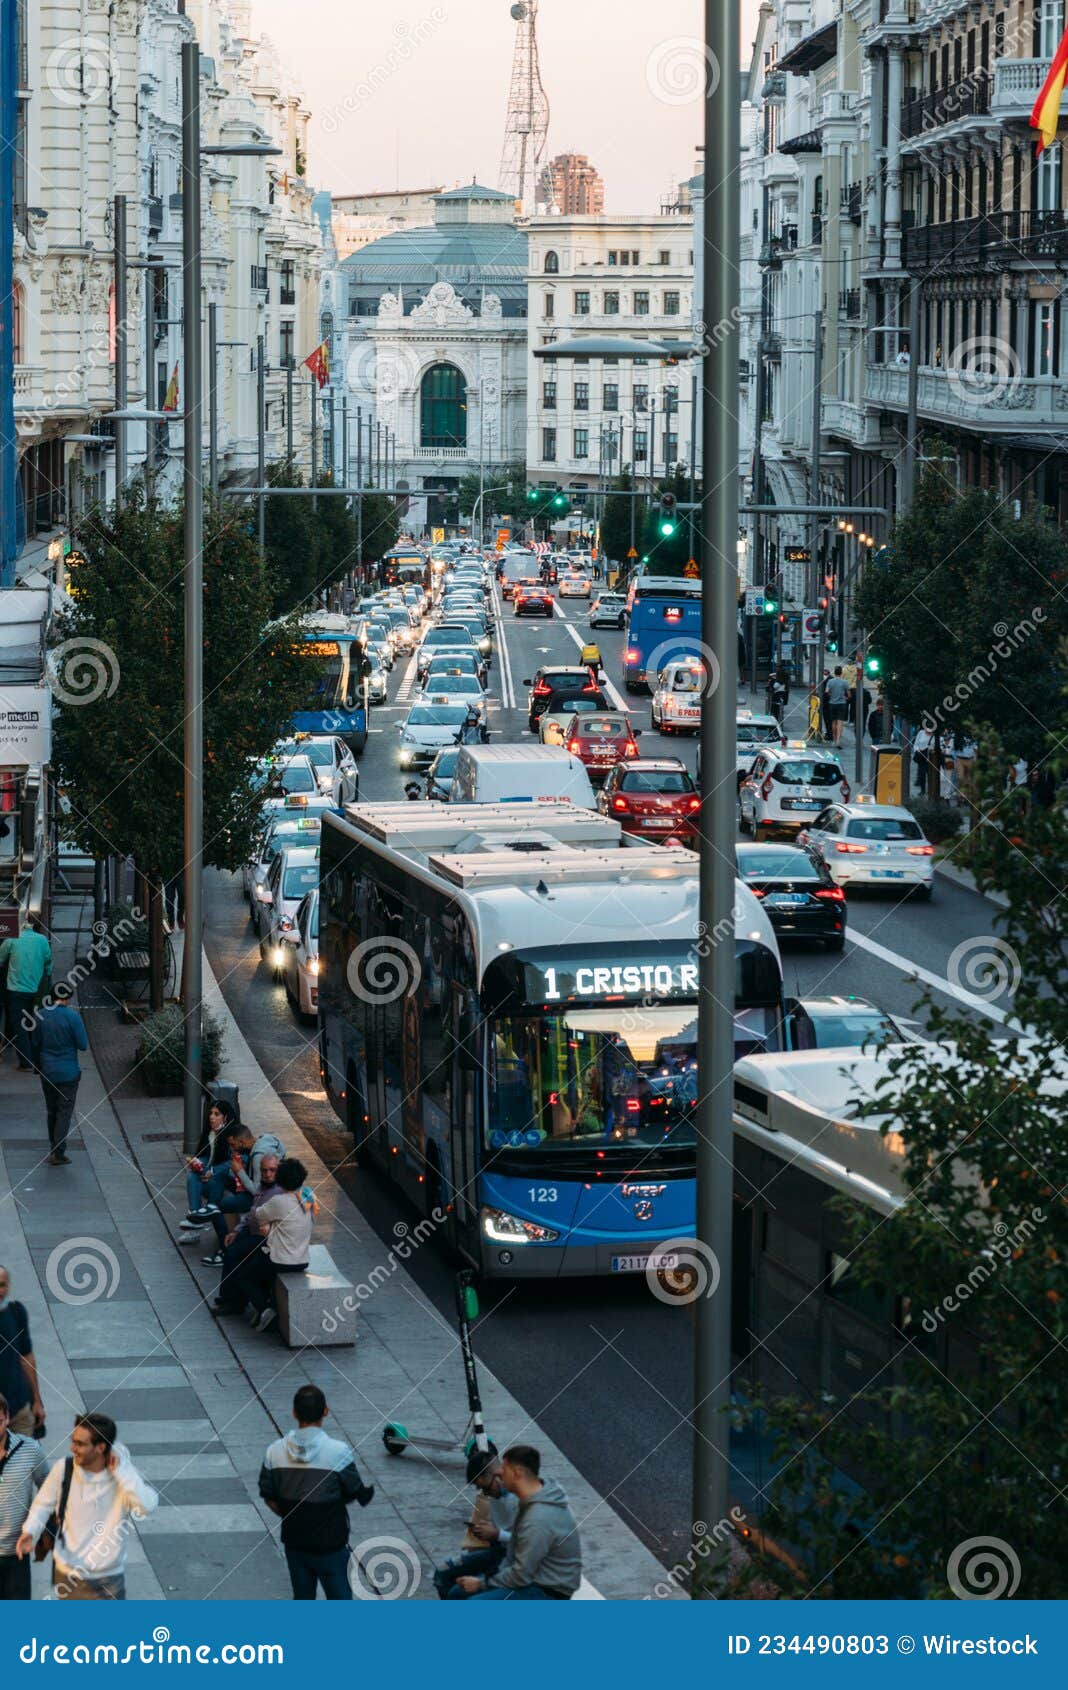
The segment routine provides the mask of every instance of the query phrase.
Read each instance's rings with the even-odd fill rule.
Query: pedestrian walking
[[[843,674],[842,666],[838,665],[826,683],[825,691],[831,732],[831,742],[836,745],[840,743],[847,713],[849,689]]]
[[[449,1561],[434,1573],[435,1588],[442,1599],[449,1598],[459,1578],[466,1576],[488,1576],[497,1572],[503,1563],[518,1513],[518,1498],[504,1488],[502,1463],[496,1447],[491,1444],[488,1452],[472,1450],[467,1463],[467,1479],[476,1491],[476,1501],[460,1557]]]
[[[8,1035],[14,1041],[20,1069],[29,1070],[32,1064],[29,1041],[32,1012],[51,979],[52,969],[51,947],[39,918],[32,916],[18,937],[5,939],[0,946],[0,966],[7,965]]]
[[[48,1476],[49,1464],[39,1441],[12,1431],[8,1402],[0,1392],[0,1600],[29,1600],[31,1596],[31,1562],[26,1558],[19,1558],[16,1551],[19,1534],[34,1497]]]
[[[53,1588],[57,1600],[125,1600],[125,1544],[132,1520],[143,1518],[158,1506],[158,1495],[133,1466],[128,1450],[118,1441],[116,1423],[102,1412],[76,1416],[67,1459],[56,1461],[31,1505],[15,1549],[20,1559],[32,1555],[51,1516],[56,1515],[53,1552]]]
[[[780,664],[772,673],[767,683],[767,699],[769,714],[770,712],[782,726],[790,695],[789,673],[785,666]]]
[[[566,1496],[558,1482],[540,1477],[541,1458],[538,1449],[519,1445],[504,1452],[500,1477],[504,1488],[519,1499],[515,1525],[508,1542],[504,1565],[497,1573],[459,1576],[450,1594],[450,1599],[571,1599],[582,1580],[580,1535]]]
[[[282,1541],[295,1600],[314,1600],[320,1584],[327,1600],[351,1600],[348,1506],[355,1501],[365,1508],[374,1497],[374,1488],[363,1481],[350,1445],[326,1435],[322,1423],[330,1411],[321,1388],[309,1384],[298,1388],[291,1408],[298,1427],[268,1447],[259,1476],[259,1491],[268,1508],[282,1519]]]
[[[37,1370],[27,1311],[22,1303],[10,1297],[10,1274],[6,1267],[0,1265],[0,1391],[6,1400],[11,1428],[18,1434],[31,1436],[44,1431],[45,1411],[40,1395]]]
[[[70,1160],[66,1152],[67,1142],[81,1076],[78,1054],[87,1050],[88,1042],[82,1018],[71,1006],[72,989],[65,983],[58,983],[52,995],[52,1001],[36,1011],[34,1028],[31,1037],[31,1055],[39,1074],[44,1095],[50,1148],[49,1163],[54,1166],[68,1165]]]

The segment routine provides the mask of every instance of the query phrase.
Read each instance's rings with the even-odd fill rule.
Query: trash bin
[[[873,745],[874,769],[873,785],[876,801],[881,804],[900,806],[904,804],[907,796],[903,747],[898,744]]]
[[[208,1114],[213,1104],[218,1103],[227,1105],[232,1111],[235,1122],[240,1120],[239,1097],[239,1088],[236,1083],[221,1078],[205,1082],[204,1087],[203,1120],[203,1131],[206,1135],[208,1128]]]

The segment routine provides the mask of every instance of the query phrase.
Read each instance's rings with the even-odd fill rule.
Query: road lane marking
[[[607,692],[616,709],[629,714],[633,713],[634,707],[626,703],[612,682],[606,678],[601,684],[602,688]],[[581,651],[586,643],[573,624],[567,623],[567,631]]]
[[[403,679],[395,697],[395,704],[400,705],[408,701],[417,673],[417,653],[413,653]]]
[[[1008,1024],[1014,1032],[1022,1030],[1013,1018],[995,1005],[971,993],[905,957],[878,943],[850,927],[847,931],[847,942],[890,964],[904,974],[958,1001],[963,1005],[1001,1024]]]
[[[505,709],[515,708],[515,693],[512,674],[511,661],[505,629],[503,609],[503,600],[498,598],[498,590],[495,585],[492,595],[494,606],[494,614],[499,633],[498,646],[498,654],[500,661],[502,702]]]

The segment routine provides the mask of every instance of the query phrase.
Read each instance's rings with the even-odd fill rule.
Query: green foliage
[[[626,498],[613,497],[613,493],[628,493],[635,488],[634,478],[629,470],[624,470],[612,483],[605,502],[605,508],[600,530],[602,552],[605,557],[620,564],[625,564],[631,543],[632,504],[638,504],[639,508],[634,517],[634,533],[640,539],[642,515],[639,502]]]
[[[964,818],[960,809],[939,799],[935,800],[919,797],[909,799],[908,808],[922,828],[928,840],[937,844],[955,837],[960,833]]]
[[[181,1090],[185,1073],[184,1050],[184,1019],[181,1005],[166,1005],[142,1024],[137,1058],[145,1079],[154,1087]],[[217,1077],[221,1069],[223,1042],[223,1028],[218,1018],[205,1008],[202,1023],[203,1077],[206,1081]]]
[[[362,562],[377,562],[395,546],[401,527],[401,522],[395,501],[386,495],[372,492],[362,495]]]
[[[528,483],[525,464],[521,461],[509,465],[497,467],[485,473],[485,489],[482,508],[487,524],[494,518],[506,518],[513,524],[523,523],[526,515],[525,506]],[[474,513],[481,489],[478,473],[469,473],[460,480],[455,496],[448,501],[449,518],[454,521],[462,517],[469,521]]]
[[[142,870],[171,878],[183,865],[184,706],[183,683],[183,516],[132,495],[122,510],[87,514],[73,538],[88,560],[79,571],[76,607],[56,630],[53,664],[60,687],[73,695],[56,709],[55,758],[59,781],[72,807],[64,829],[89,853],[131,855]],[[204,515],[204,771],[205,863],[231,869],[245,859],[259,805],[252,766],[286,729],[308,688],[308,663],[292,649],[299,633],[295,621],[278,624],[264,637],[277,596],[277,578],[261,563],[255,538],[248,534],[248,511],[223,501]],[[99,641],[96,654],[106,681],[87,689],[83,672],[81,702],[74,702],[78,650]]]
[[[748,1576],[782,1592],[836,1599],[945,1596],[971,1586],[956,1550],[976,1537],[1007,1541],[1005,1594],[1018,1562],[1020,1599],[1063,1598],[1068,1551],[1068,1518],[1060,1502],[1068,1456],[1068,1381],[1063,1360],[1068,1332],[1068,1144],[1063,1097],[1064,1050],[1068,1035],[1068,924],[1061,893],[1068,880],[1068,821],[1062,808],[1032,807],[1025,792],[1003,789],[1004,746],[992,739],[982,747],[981,766],[993,771],[979,792],[986,824],[977,830],[972,864],[982,890],[1004,894],[1008,907],[989,916],[998,933],[982,941],[996,973],[971,975],[968,985],[996,1000],[998,984],[1016,984],[1012,1019],[993,1038],[988,1021],[925,1000],[929,1028],[941,1049],[916,1043],[891,1058],[883,1095],[860,1111],[893,1133],[908,1201],[888,1218],[858,1207],[844,1210],[851,1278],[895,1316],[895,1357],[852,1396],[843,1390],[840,1369],[835,1397],[757,1400],[749,1409],[775,1437],[782,1466],[769,1488],[764,1526],[798,1561],[796,1572],[754,1549]],[[791,1332],[779,1329],[773,1348],[790,1354]]]
[[[691,513],[677,510],[674,519],[676,525],[674,533],[668,537],[661,534],[660,491],[674,492],[677,502],[689,501],[689,481],[680,473],[658,483],[656,503],[645,512],[638,546],[641,557],[648,557],[650,569],[657,573],[682,575],[687,562],[698,555],[698,542],[694,526],[691,521]]]
[[[1068,544],[1057,528],[1035,511],[1014,522],[1010,507],[993,492],[956,493],[937,463],[921,477],[912,509],[895,529],[888,563],[866,568],[858,594],[858,615],[883,661],[881,681],[896,710],[915,723],[924,722],[946,735],[961,729],[996,728],[1013,757],[1038,758],[1049,726],[1048,705],[1066,674],[1060,645],[1068,631]]]
[[[298,497],[269,498],[265,499],[265,553],[275,581],[272,615],[285,615],[313,599],[321,583],[319,526],[312,513],[310,498]],[[281,487],[303,487],[305,483],[301,471],[281,461],[268,467],[266,484]],[[255,506],[244,506],[243,517],[255,524]],[[330,499],[321,502],[321,506],[343,502]]]

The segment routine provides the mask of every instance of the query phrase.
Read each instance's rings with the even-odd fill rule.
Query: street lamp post
[[[127,338],[127,203],[125,194],[116,194],[113,203],[115,353],[114,382],[114,409],[118,412],[125,411],[128,399]],[[125,427],[119,424],[115,432],[115,508],[121,508],[123,490],[127,476],[127,447]],[[149,405],[146,393],[146,411]]]

